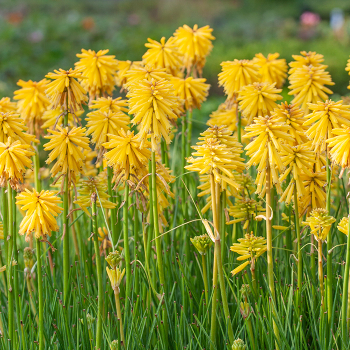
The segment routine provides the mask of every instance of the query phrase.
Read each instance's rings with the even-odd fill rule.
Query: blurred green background
[[[217,85],[217,75],[220,71],[220,62],[234,59],[251,58],[257,53],[279,52],[289,63],[292,54],[297,54],[302,50],[312,50],[323,54],[335,84],[333,91],[341,95],[346,93],[349,78],[344,69],[350,53],[350,0],[310,0],[306,1],[250,0],[147,0],[118,0],[81,1],[75,0],[65,1],[13,1],[0,1],[0,96],[12,96],[18,79],[42,79],[47,72],[57,68],[72,68],[77,59],[75,55],[81,48],[98,50],[107,48],[119,59],[139,60],[145,51],[144,45],[148,37],[158,40],[163,36],[168,37],[180,26],[186,23],[191,26],[209,24],[214,30],[214,49],[209,57],[203,74],[212,86],[210,96],[222,96],[222,91]],[[332,28],[331,19],[335,8],[341,9],[342,17],[336,18]],[[301,21],[301,15],[307,11],[312,12],[311,23]],[[211,109],[210,102],[205,108]],[[341,23],[341,28],[335,28]]]

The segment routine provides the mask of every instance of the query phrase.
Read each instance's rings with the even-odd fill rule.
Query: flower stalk
[[[44,348],[44,324],[43,320],[44,304],[43,296],[42,271],[41,250],[41,243],[39,239],[36,239],[36,243],[37,263],[37,269],[38,277],[37,275],[38,285],[38,289],[39,307],[38,305],[39,311],[39,350],[45,349]]]
[[[348,302],[349,294],[348,296],[349,288],[349,284],[350,262],[350,225],[348,224],[347,244],[346,247],[346,260],[344,272],[344,276],[342,298],[341,321],[342,344],[342,349],[347,349],[349,341],[349,330],[347,318],[348,310]],[[350,219],[350,212],[348,217]]]
[[[103,293],[102,272],[100,254],[99,248],[98,237],[97,213],[97,209],[96,202],[97,196],[94,192],[91,197],[92,211],[93,237],[94,235],[94,246],[96,266],[96,270],[98,286],[98,311],[96,331],[96,349],[101,349],[102,341],[102,320],[103,298]]]

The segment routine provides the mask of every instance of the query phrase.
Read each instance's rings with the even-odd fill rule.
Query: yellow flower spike
[[[118,112],[103,112],[100,110],[96,110],[98,111],[93,111],[87,114],[87,119],[86,117],[87,125],[86,123],[87,130],[86,135],[92,134],[91,142],[96,144],[96,149],[99,149],[105,142],[109,141],[109,134],[113,135],[117,135],[119,130],[123,129],[125,131],[129,129],[130,117],[126,114],[120,111]]]
[[[290,90],[289,95],[294,95],[294,98],[291,103],[295,104],[301,108],[306,114],[309,110],[308,103],[316,103],[319,101],[323,101],[327,100],[328,96],[327,94],[332,94],[333,92],[328,88],[324,85],[334,85],[330,75],[325,69],[326,66],[314,66],[310,65],[308,66],[303,66],[295,70],[289,77],[290,86],[288,87]]]
[[[315,152],[310,149],[309,144],[295,146],[285,145],[281,151],[282,161],[286,169],[279,179],[281,183],[286,179],[289,174],[291,175],[291,179],[284,192],[280,197],[279,202],[285,201],[288,205],[293,197],[295,187],[296,187],[298,198],[300,198],[306,195],[306,189],[305,189],[302,175],[304,174],[310,177],[314,176],[313,175],[313,164],[316,162],[315,157]]]
[[[227,61],[221,63],[222,68],[222,72],[218,74],[219,80],[219,86],[224,86],[224,91],[227,96],[228,100],[230,100],[235,97],[244,86],[252,84],[255,82],[261,81],[260,80],[259,66],[250,60],[239,60],[235,59],[234,61]]]
[[[285,59],[279,59],[280,53],[275,53],[273,54],[269,53],[266,58],[262,53],[258,53],[260,54],[256,54],[252,61],[260,67],[259,72],[261,76],[260,81],[263,82],[267,82],[270,84],[276,83],[276,88],[281,88],[283,85],[287,76],[288,66]]]
[[[174,88],[175,95],[179,97],[184,102],[186,110],[191,110],[194,108],[200,109],[202,104],[206,99],[210,85],[205,83],[207,79],[201,78],[194,79],[193,77],[183,78],[174,77],[169,81],[173,84]]]
[[[49,109],[45,111],[42,117],[43,124],[42,124],[41,128],[43,129],[47,129],[54,128],[55,124],[57,127],[57,125],[62,127],[64,119],[65,113],[61,108],[62,107],[59,107],[55,109]],[[80,117],[84,112],[84,110],[79,110],[81,111],[76,111],[74,114],[69,112],[68,115],[68,125],[72,126],[74,125],[75,126],[81,122],[81,118]]]
[[[222,126],[226,126],[228,130],[232,132],[237,130],[237,125],[238,119],[237,121],[238,104],[236,103],[229,103],[225,102],[219,106],[218,110],[215,111],[210,114],[209,118],[211,118],[207,121],[207,125],[212,126],[212,127],[218,125]],[[242,122],[246,121],[242,118]],[[244,125],[243,122],[242,125]]]
[[[149,159],[151,158],[151,153],[149,149],[151,145],[149,141],[140,141],[139,135],[134,135],[134,132],[128,131],[121,129],[118,133],[118,135],[109,135],[110,141],[101,145],[109,151],[104,154],[104,157],[107,161],[107,165],[113,167],[114,175],[118,182],[120,177],[125,176],[125,180],[129,179],[130,173],[133,172],[140,172],[147,167]]]
[[[133,62],[128,60],[126,61],[118,61],[117,69],[117,73],[115,77],[115,82],[117,86],[122,88],[123,89],[125,84],[127,83],[127,79],[126,74],[129,70],[134,68],[137,67],[143,67],[142,62],[136,61]]]
[[[320,172],[312,172],[311,177],[310,175],[302,174],[301,177],[303,184],[305,188],[305,193],[300,200],[299,204],[301,208],[300,208],[299,212],[300,216],[310,212],[314,209],[319,208],[324,208],[326,205],[326,194],[325,190],[327,181],[326,177],[326,171],[322,171]]]
[[[336,221],[334,217],[328,215],[328,211],[322,208],[318,208],[311,211],[309,218],[308,216],[305,222],[303,222],[303,225],[309,226],[311,230],[311,235],[312,233],[315,237],[317,241],[322,241],[322,242],[326,240],[332,224]]]
[[[339,165],[343,168],[350,168],[350,127],[345,127],[341,128],[337,128],[332,130],[332,134],[335,136],[325,141],[330,148],[330,155],[332,162]]]
[[[327,100],[324,102],[318,101],[317,104],[308,104],[311,113],[305,117],[306,121],[303,124],[310,127],[305,133],[312,142],[313,147],[323,152],[326,148],[326,140],[333,136],[332,129],[339,128],[342,126],[350,127],[350,105],[346,105],[342,104],[342,100],[335,102],[331,100]]]
[[[315,67],[321,67],[319,66],[326,68],[327,66],[321,64],[324,60],[324,56],[315,52],[311,52],[301,51],[301,55],[292,55],[294,61],[290,62],[289,65],[291,67],[288,73],[293,74],[298,68],[302,68],[304,66],[309,66],[311,65]]]
[[[253,84],[245,86],[240,90],[238,97],[239,107],[242,112],[243,117],[247,118],[247,124],[250,125],[254,118],[263,115],[271,115],[271,113],[277,106],[275,101],[283,99],[281,98],[283,97],[278,94],[283,90],[275,88],[275,83],[271,84],[267,83],[253,83]]]
[[[230,272],[234,275],[243,270],[249,264],[254,265],[258,257],[265,253],[267,249],[266,243],[266,239],[262,237],[257,237],[252,234],[246,234],[244,238],[237,239],[239,243],[233,244],[230,248],[230,250],[240,255],[240,257],[236,260],[240,261],[249,259],[245,262],[232,271]]]
[[[215,38],[212,34],[213,29],[209,27],[209,25],[200,28],[199,29],[197,23],[193,28],[193,29],[186,25],[184,25],[176,30],[174,34],[174,41],[177,46],[179,51],[183,56],[183,64],[185,69],[186,67],[188,74],[193,67],[199,74],[201,76],[202,72],[205,62],[206,57],[208,56],[211,51],[213,47],[212,42]]]
[[[106,113],[110,113],[110,112],[114,113],[123,112],[128,113],[128,101],[124,100],[120,97],[114,99],[110,96],[106,98],[105,97],[101,97],[95,100],[91,101],[91,103],[89,107],[91,109],[97,109],[102,112]]]
[[[63,174],[68,174],[70,178],[73,182],[76,182],[76,178],[82,171],[85,158],[83,150],[90,150],[88,143],[89,143],[89,139],[85,135],[86,128],[74,127],[69,130],[69,127],[63,128],[58,126],[56,130],[47,130],[52,134],[44,137],[50,140],[44,147],[44,150],[51,151],[46,162],[48,164],[52,163],[56,158],[57,160],[51,171],[52,177],[55,177],[59,172]]]
[[[178,98],[174,93],[173,86],[167,81],[163,79],[158,81],[153,80],[149,81],[144,80],[138,84],[128,93],[130,110],[129,109],[129,114],[134,114],[134,117],[131,122],[135,125],[140,125],[140,130],[138,135],[142,146],[148,137],[151,137],[152,150],[156,152],[162,136],[168,145],[171,141],[169,134],[172,126],[172,122],[176,121],[178,117],[174,111],[178,110],[179,102]]]
[[[35,136],[25,133],[28,129],[24,124],[23,119],[21,119],[19,114],[13,113],[4,113],[0,112],[0,142],[6,143],[9,137],[14,141],[19,141],[23,144],[29,144],[36,141]]]
[[[62,202],[55,192],[42,190],[41,192],[37,192],[34,188],[33,191],[26,190],[15,197],[17,200],[16,204],[21,205],[21,209],[26,212],[20,226],[19,234],[26,234],[26,241],[29,237],[34,231],[35,238],[39,239],[46,236],[51,236],[51,231],[57,231],[58,227],[56,217],[61,213],[63,209],[57,205]]]
[[[283,147],[279,140],[283,140],[285,142],[292,142],[294,141],[293,137],[289,135],[290,126],[284,123],[276,116],[261,116],[254,119],[254,122],[250,125],[246,127],[247,134],[242,137],[249,139],[255,138],[245,147],[246,153],[251,159],[247,162],[247,167],[251,167],[253,165],[257,166],[258,173],[255,182],[257,186],[256,193],[262,197],[265,193],[266,179],[266,171],[268,165],[271,172],[271,184],[273,183],[276,187],[278,193],[282,192],[278,176],[278,172],[282,172],[285,167],[283,164],[280,152]]]
[[[232,161],[236,166],[235,170],[239,173],[243,172],[245,168],[244,159],[240,156],[243,152],[242,145],[238,142],[236,137],[232,135],[232,132],[228,130],[225,126],[215,126],[208,128],[205,132],[201,133],[197,143],[198,146],[205,144],[206,140],[211,139],[215,139],[219,141],[223,145],[227,146],[230,150],[231,154],[235,157]]]
[[[240,222],[245,221],[244,229],[247,229],[249,224],[253,220],[257,220],[255,216],[263,215],[265,214],[265,210],[260,203],[253,199],[245,198],[236,200],[234,205],[230,206],[228,211],[229,215],[235,219],[230,221],[226,222],[227,225]]]
[[[148,38],[148,43],[144,44],[148,49],[142,57],[143,61],[146,65],[151,65],[157,68],[165,68],[168,73],[172,73],[182,66],[182,56],[178,49],[177,45],[173,36],[166,41],[165,37],[162,37],[159,43],[158,41]]]
[[[8,97],[4,97],[0,99],[0,112],[3,113],[8,113],[13,112],[13,113],[17,111],[17,103],[15,102],[11,102],[10,98]]]
[[[271,114],[275,116],[281,120],[281,122],[285,123],[290,126],[288,133],[295,139],[294,142],[290,142],[290,145],[296,145],[306,143],[308,140],[305,135],[305,131],[309,128],[303,124],[306,120],[304,116],[304,112],[296,105],[292,104],[288,104],[287,102],[283,102],[277,106]]]
[[[32,165],[32,161],[30,157],[35,153],[29,150],[31,146],[27,144],[22,144],[19,140],[12,142],[11,137],[9,137],[6,143],[0,142],[0,183],[10,179],[16,182],[19,181],[23,181],[23,176],[26,172],[26,168],[30,168]]]
[[[171,79],[171,75],[167,73],[165,68],[156,68],[153,66],[137,66],[127,71],[129,72],[124,74],[127,79],[127,83],[124,85],[129,91],[136,87],[141,82],[145,80],[159,82],[157,81],[165,80],[169,81]]]
[[[32,135],[35,132],[38,136],[40,133],[40,127],[42,123],[41,119],[44,112],[46,111],[50,104],[50,101],[47,97],[45,93],[46,88],[49,81],[43,78],[40,82],[34,82],[31,80],[27,81],[19,80],[16,84],[22,88],[15,91],[14,94],[14,99],[19,101],[17,102],[18,111],[21,115],[24,120],[25,124],[29,127],[29,131]]]
[[[80,82],[82,87],[87,90],[90,96],[90,101],[104,94],[111,95],[114,89],[115,82],[114,77],[118,68],[118,62],[113,55],[106,55],[110,50],[100,50],[97,52],[90,50],[81,49],[82,54],[75,54],[81,60],[77,62],[76,61],[75,66],[82,74],[87,79],[82,79]]]
[[[256,187],[255,187],[253,178],[248,174],[244,173],[234,173],[235,180],[240,186],[240,191],[236,193],[231,194],[236,198],[240,199],[248,197],[250,198],[251,194],[255,192]]]
[[[90,215],[88,210],[91,206],[91,195],[94,193],[98,193],[98,196],[96,202],[97,207],[101,207],[107,209],[112,209],[116,207],[116,204],[110,201],[109,200],[107,185],[107,181],[102,172],[97,177],[93,177],[86,180],[80,180],[77,185],[78,196],[74,203],[78,205],[89,217]]]
[[[242,163],[232,151],[232,149],[223,144],[217,139],[213,138],[205,139],[205,143],[198,146],[191,146],[195,151],[191,157],[187,158],[187,162],[191,163],[185,167],[185,169],[198,172],[200,175],[207,174],[213,174],[215,182],[219,183],[220,181],[224,186],[228,185],[238,189],[239,185],[234,180],[233,170],[237,170],[242,168]]]
[[[76,79],[87,79],[81,74],[80,70],[70,68],[68,71],[61,69],[53,71],[56,73],[48,73],[46,77],[53,80],[47,85],[46,93],[50,100],[52,104],[53,109],[60,107],[64,110],[70,109],[68,110],[73,113],[82,109],[82,104],[86,104],[88,100],[85,89],[81,85]],[[67,97],[68,99],[68,107],[67,104]]]
[[[346,235],[348,235],[348,231],[349,227],[348,228],[349,222],[349,218],[347,217],[343,217],[339,223],[337,227],[339,231],[345,234]]]
[[[113,290],[116,291],[118,290],[123,278],[125,274],[125,268],[121,271],[117,266],[115,269],[111,269],[107,267],[106,266],[106,270]]]

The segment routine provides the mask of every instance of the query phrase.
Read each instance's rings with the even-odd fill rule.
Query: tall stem
[[[201,255],[202,257],[202,264],[203,278],[205,293],[206,306],[210,305],[209,304],[208,289],[207,271],[207,268],[205,255]]]
[[[69,239],[69,220],[68,215],[69,207],[69,203],[68,199],[69,195],[69,191],[68,172],[64,179],[65,183],[64,185],[65,191],[64,189],[63,204],[63,224],[64,228],[63,249],[63,268],[64,290],[64,303],[66,306],[69,298],[69,248],[70,244]]]
[[[102,320],[103,298],[103,291],[102,272],[100,255],[98,239],[97,211],[96,204],[96,193],[93,193],[91,198],[92,206],[93,233],[94,237],[94,246],[95,254],[96,268],[98,287],[98,311],[96,331],[96,350],[101,349],[102,337]]]
[[[40,240],[36,238],[36,243],[37,265],[37,271],[38,275],[37,277],[38,285],[39,307],[39,350],[45,349],[44,348],[44,327],[43,318],[44,306],[43,295],[42,274],[42,270],[41,251],[41,247]]]
[[[294,188],[294,195],[295,217],[295,226],[297,238],[297,255],[298,259],[297,270],[297,285],[298,289],[296,294],[297,298],[298,316],[301,312],[302,314],[301,305],[301,301],[302,279],[302,264],[301,241],[300,227],[299,223],[298,198],[296,186]]]
[[[223,190],[220,195],[221,197],[221,204],[220,217],[221,223],[220,227],[221,239],[221,248],[222,264],[225,264],[226,256],[226,230],[225,232],[226,224],[225,210],[226,206],[226,190]]]
[[[319,239],[318,242],[318,270],[319,280],[321,299],[321,303],[323,312],[327,311],[326,310],[326,307],[324,297],[324,293],[323,270],[322,251],[322,243],[323,243],[321,239]]]
[[[348,295],[349,283],[350,261],[350,222],[348,224],[347,246],[346,253],[346,261],[343,279],[342,305],[341,316],[341,323],[342,337],[343,349],[345,350],[347,348],[349,339],[349,335],[347,321],[347,311]],[[350,212],[348,218],[350,220]]]
[[[116,223],[116,208],[110,209],[110,211],[111,215],[110,216],[111,227],[113,242],[117,242],[118,240],[118,233]],[[113,194],[112,183],[113,174],[113,170],[112,168],[108,166],[107,169],[108,190],[108,194],[110,198],[110,200],[114,203],[116,202],[116,198]],[[113,247],[113,251],[114,249],[116,247]]]
[[[185,171],[187,145],[186,138],[187,118],[186,114],[182,116],[182,130],[181,137],[182,135],[181,156],[181,169],[182,179],[184,183],[182,183],[182,221],[183,225],[186,221],[187,213],[187,205],[186,198],[188,197],[187,194],[185,185],[187,182],[184,175]],[[184,235],[184,239],[183,239],[185,246],[185,258],[187,265],[189,265],[190,259],[190,240],[189,235]],[[187,307],[185,307],[186,311]]]
[[[122,346],[126,346],[124,335],[123,324],[122,320],[122,316],[120,304],[120,295],[119,288],[118,286],[118,291],[115,291],[115,300],[116,304],[117,316],[119,320],[120,328],[120,336],[122,344]]]
[[[215,241],[215,250],[217,262],[217,267],[218,271],[222,302],[225,316],[227,324],[228,332],[230,343],[232,345],[234,338],[230,317],[227,299],[223,270],[221,252],[221,243],[219,231],[219,217],[217,209],[217,201],[212,198],[217,198],[216,193],[215,183],[213,174],[211,174],[210,179],[212,199],[212,206],[214,229],[214,234],[216,238]]]
[[[267,248],[267,253],[268,275],[268,282],[274,306],[272,307],[273,315],[277,317],[276,303],[274,281],[273,263],[272,244],[272,234],[271,211],[271,192],[270,167],[267,163],[266,178],[266,226]],[[276,348],[279,349],[278,342],[279,344],[279,331],[275,320],[273,320],[273,326],[274,332],[276,339]]]
[[[153,210],[154,235],[155,237],[156,247],[157,263],[158,269],[159,279],[163,293],[166,295],[166,287],[165,282],[163,261],[161,240],[158,238],[159,234],[159,228],[158,205],[157,191],[156,176],[156,156],[154,151],[152,151],[152,172],[151,179],[152,189],[151,187],[152,195],[152,203],[151,203]],[[166,310],[163,304],[162,310],[164,326],[165,342],[167,342],[168,323]]]
[[[34,169],[34,184],[35,188],[39,193],[41,190],[41,182],[39,178],[40,161],[39,156],[39,152],[37,151],[35,151],[35,153],[33,157]]]
[[[3,186],[1,190],[2,192],[2,205],[1,210],[3,222],[4,241],[5,259],[6,264],[8,260],[8,243],[6,234],[8,233],[8,201],[6,193],[6,188],[4,187]]]
[[[327,237],[327,277],[326,281],[327,291],[327,305],[328,325],[331,329],[331,323],[333,304],[333,295],[332,284],[333,280],[332,265],[332,247],[333,249],[331,230],[330,230]],[[330,216],[331,202],[331,168],[330,161],[328,155],[328,148],[326,149],[327,171],[327,184],[326,207],[327,211]]]
[[[131,268],[130,261],[131,263],[130,256],[129,240],[128,225],[128,217],[129,195],[129,187],[127,181],[125,181],[124,195],[123,218],[123,231],[124,249],[124,253],[126,269],[126,289],[125,293],[126,299],[126,307],[128,304],[128,299],[130,295],[131,291]]]
[[[11,341],[12,347],[15,343],[14,320],[14,306],[13,291],[14,293],[12,281],[13,273],[12,263],[13,257],[13,238],[14,234],[13,215],[13,203],[12,189],[9,183],[8,185],[8,235],[7,239],[8,243],[7,266],[7,276],[8,298],[8,334]]]
[[[191,152],[191,148],[192,132],[192,123],[193,111],[192,109],[188,111],[187,129],[187,137],[186,154],[188,156],[190,156]]]

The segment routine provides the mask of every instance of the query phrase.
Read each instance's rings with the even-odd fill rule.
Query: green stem
[[[251,344],[251,349],[254,350],[256,349],[254,334],[253,330],[252,323],[250,316],[248,316],[245,320],[247,331],[248,332]]]
[[[273,304],[272,309],[273,315],[277,317],[276,303],[274,281],[273,261],[272,246],[272,233],[271,210],[271,190],[270,169],[269,164],[267,164],[266,177],[266,226],[267,248],[267,253],[268,275],[268,283],[272,298],[272,302]],[[273,327],[276,340],[275,345],[276,343],[276,349],[279,349],[279,331],[275,320],[273,320]]]
[[[63,225],[64,229],[63,248],[63,269],[64,291],[64,305],[67,305],[69,297],[69,268],[70,270],[69,261],[69,223],[68,213],[69,207],[68,209],[69,203],[69,191],[68,172],[64,179],[65,183],[64,185],[65,191],[64,189],[63,204]]]
[[[347,321],[347,312],[348,306],[347,308],[348,298],[349,279],[350,265],[350,224],[349,222],[348,227],[347,243],[346,252],[346,261],[343,279],[342,305],[341,316],[341,320],[342,342],[343,345],[342,348],[344,350],[348,348],[349,336]],[[350,219],[350,212],[348,218]]]
[[[43,320],[44,306],[43,294],[42,275],[42,270],[41,251],[41,247],[40,240],[36,238],[36,243],[37,265],[37,271],[38,275],[37,277],[38,285],[39,307],[39,350],[45,349],[44,348],[44,324]]]
[[[17,324],[18,328],[21,328],[22,342],[22,346],[25,350],[25,344],[26,342],[24,337],[23,322],[22,311],[20,299],[19,284],[18,274],[18,270],[16,267],[13,269],[14,279],[14,293],[16,304],[17,320]],[[16,218],[16,193],[13,189],[12,193],[13,217],[12,219],[14,228],[13,233],[13,250],[14,260],[18,262],[18,254],[17,239]]]
[[[217,319],[216,315],[217,309],[217,301],[218,279],[218,266],[217,249],[216,246],[214,252],[213,275],[213,290],[212,303],[211,326],[210,336],[211,338],[211,350],[216,349],[216,343],[217,323]],[[215,188],[214,178],[212,174],[210,177],[211,194],[212,202],[212,210],[214,226],[216,229],[217,227],[218,218],[217,213],[217,198]]]
[[[152,204],[153,211],[154,234],[156,246],[157,263],[158,269],[159,279],[163,293],[166,295],[166,286],[165,282],[163,261],[162,252],[162,247],[161,240],[158,238],[159,234],[159,223],[157,195],[156,172],[156,156],[154,151],[152,151],[152,169],[151,180],[152,188],[151,186],[152,196]],[[168,323],[166,310],[163,304],[162,308],[164,328],[165,340],[167,344]]]
[[[135,261],[134,266],[134,282],[135,294],[139,296],[139,272],[137,267],[137,263],[136,261],[138,257],[138,247],[140,238],[139,237],[139,214],[138,207],[137,209],[135,205],[134,208],[134,257]]]
[[[237,136],[238,142],[242,143],[241,142],[241,117],[238,106],[238,101],[236,100],[235,102],[236,106],[236,110],[237,126]]]
[[[112,208],[110,212],[111,213],[110,218],[112,237],[115,245],[118,240],[118,233],[116,223],[116,208]],[[116,198],[113,194],[112,182],[113,174],[113,170],[112,168],[108,166],[107,169],[108,192],[108,194],[111,202],[115,203],[116,202]],[[114,251],[115,247],[113,247]]]
[[[120,304],[119,288],[118,286],[118,291],[115,291],[115,300],[116,304],[117,316],[119,320],[120,328],[120,336],[122,344],[122,346],[126,347],[126,342],[125,342],[123,326],[122,320],[122,316]]]
[[[215,253],[216,257],[218,274],[220,286],[222,303],[227,324],[229,340],[231,346],[233,344],[234,338],[230,317],[227,299],[223,270],[221,252],[221,242],[219,232],[219,214],[217,210],[217,201],[213,199],[218,197],[217,196],[214,179],[214,177],[211,173],[210,178],[212,201],[212,206],[214,229],[214,234],[216,238],[215,241]]]
[[[126,269],[126,289],[125,293],[126,299],[127,301],[129,297],[131,292],[131,268],[130,261],[131,263],[130,254],[129,242],[128,223],[128,217],[129,195],[129,187],[127,183],[127,181],[125,181],[124,195],[123,218],[123,230],[124,250],[124,254]],[[127,307],[128,303],[126,303]]]
[[[103,299],[104,295],[103,291],[102,272],[101,261],[100,256],[98,236],[97,214],[96,201],[96,193],[93,193],[91,198],[92,204],[92,216],[93,224],[94,246],[96,266],[96,270],[98,283],[98,311],[96,331],[96,350],[101,349],[102,337],[102,319]]]
[[[191,155],[191,150],[192,132],[192,125],[193,110],[189,110],[188,112],[187,129],[187,140],[186,151],[186,155],[189,156]]]
[[[333,280],[332,265],[332,247],[333,249],[331,230],[330,230],[327,237],[327,276],[326,280],[327,296],[327,307],[328,325],[330,330],[331,326],[331,322],[333,306],[333,295],[332,284]],[[331,168],[330,161],[328,155],[328,149],[326,149],[327,169],[327,184],[326,207],[327,211],[330,216],[331,202]]]
[[[209,304],[208,289],[207,271],[207,267],[205,255],[202,255],[202,263],[203,279],[205,291],[205,296],[206,304],[207,308]]]
[[[221,197],[221,209],[220,213],[221,215],[220,220],[221,220],[220,224],[221,242],[221,250],[222,262],[223,266],[225,264],[226,256],[226,248],[227,244],[226,239],[226,229],[225,231],[226,225],[225,215],[226,201],[226,190],[223,190],[220,195]]]
[[[34,185],[37,192],[40,192],[41,190],[41,182],[39,178],[40,161],[39,156],[39,154],[36,150],[35,153],[33,157],[34,169]]]
[[[299,220],[298,201],[297,190],[295,185],[294,190],[294,195],[295,217],[295,226],[297,238],[297,257],[298,261],[297,268],[297,291],[296,295],[297,299],[297,309],[298,317],[301,313],[302,315],[301,305],[301,301],[302,279],[302,264],[301,239]]]
[[[13,293],[14,291],[12,287],[12,275],[13,245],[14,228],[13,221],[13,206],[12,199],[13,199],[11,186],[8,183],[8,235],[7,239],[8,243],[7,266],[7,275],[8,297],[8,335],[12,345],[10,346],[14,346],[15,342],[14,323],[14,312]]]
[[[6,234],[8,233],[8,199],[6,193],[6,188],[4,187],[1,189],[2,193],[2,205],[1,209],[3,222],[4,244],[5,258],[5,264],[7,263],[8,259],[8,243]]]

